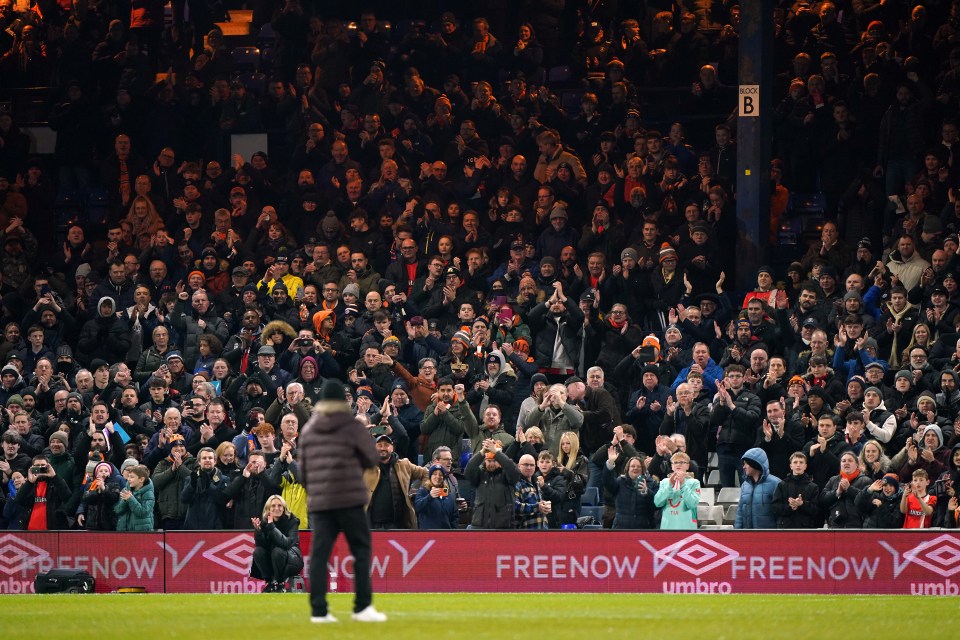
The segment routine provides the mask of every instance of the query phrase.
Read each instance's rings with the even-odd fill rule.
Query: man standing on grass
[[[370,494],[363,480],[363,470],[376,468],[378,463],[376,448],[365,427],[355,417],[345,398],[342,383],[328,380],[324,385],[313,415],[304,427],[300,437],[301,482],[307,489],[311,526],[313,530],[310,571],[311,593],[311,623],[334,623],[338,620],[329,613],[327,599],[327,564],[337,537],[342,530],[346,538],[355,563],[355,594],[353,620],[364,622],[384,622],[388,618],[372,606],[372,585],[370,577],[370,566],[372,555],[371,535],[365,510]]]

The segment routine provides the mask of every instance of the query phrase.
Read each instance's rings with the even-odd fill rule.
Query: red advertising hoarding
[[[742,532],[720,531],[668,532],[554,532],[378,532],[374,533],[373,584],[378,592],[425,592],[443,590],[482,592],[597,592],[881,594],[960,595],[960,536],[947,531],[799,532]],[[32,593],[35,573],[56,567],[87,570],[97,579],[97,592],[109,592],[123,586],[143,586],[150,592],[256,593],[264,583],[248,578],[254,546],[250,531],[122,534],[73,532],[29,533],[8,532],[0,536],[0,593]],[[339,590],[352,589],[354,563],[341,537],[326,571],[337,574]],[[310,533],[301,534],[302,549],[309,555]]]

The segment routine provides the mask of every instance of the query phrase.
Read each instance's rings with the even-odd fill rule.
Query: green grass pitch
[[[342,593],[331,596],[331,612],[341,621],[334,625],[309,624],[306,594],[234,595],[33,595],[0,597],[0,629],[7,638],[111,639],[200,638],[204,640],[259,638],[427,638],[451,638],[475,640],[590,638],[594,636],[652,638],[768,639],[777,638],[831,640],[864,637],[867,629],[873,638],[956,638],[957,598],[907,596],[673,595],[611,594],[375,594],[374,605],[390,617],[386,624],[351,623],[352,595]]]

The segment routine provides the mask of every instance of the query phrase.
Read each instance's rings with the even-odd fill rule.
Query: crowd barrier
[[[960,536],[950,531],[886,531],[819,531],[741,532],[725,531],[663,532],[554,531],[544,532],[474,531],[444,532],[374,532],[373,588],[379,592],[602,592],[876,594],[960,595]],[[263,583],[248,577],[254,547],[252,532],[233,531],[163,533],[9,532],[0,535],[0,593],[32,593],[35,574],[52,568],[85,569],[95,577],[97,592],[110,592],[122,587],[143,587],[150,593],[259,593]],[[352,590],[353,561],[341,536],[327,570],[337,575],[339,590]],[[309,553],[310,532],[302,532],[301,547]]]

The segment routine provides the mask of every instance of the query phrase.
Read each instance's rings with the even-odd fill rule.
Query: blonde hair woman
[[[255,546],[251,571],[251,578],[263,579],[266,583],[263,589],[264,593],[285,592],[289,589],[284,584],[288,578],[298,575],[302,570],[304,565],[299,543],[299,519],[291,513],[284,499],[279,495],[272,495],[265,502],[261,518],[250,518],[254,531],[254,540]]]
[[[589,478],[589,471],[588,460],[580,451],[580,443],[578,434],[572,431],[566,431],[561,436],[556,457],[557,465],[570,470],[576,476],[573,485],[582,494]]]

